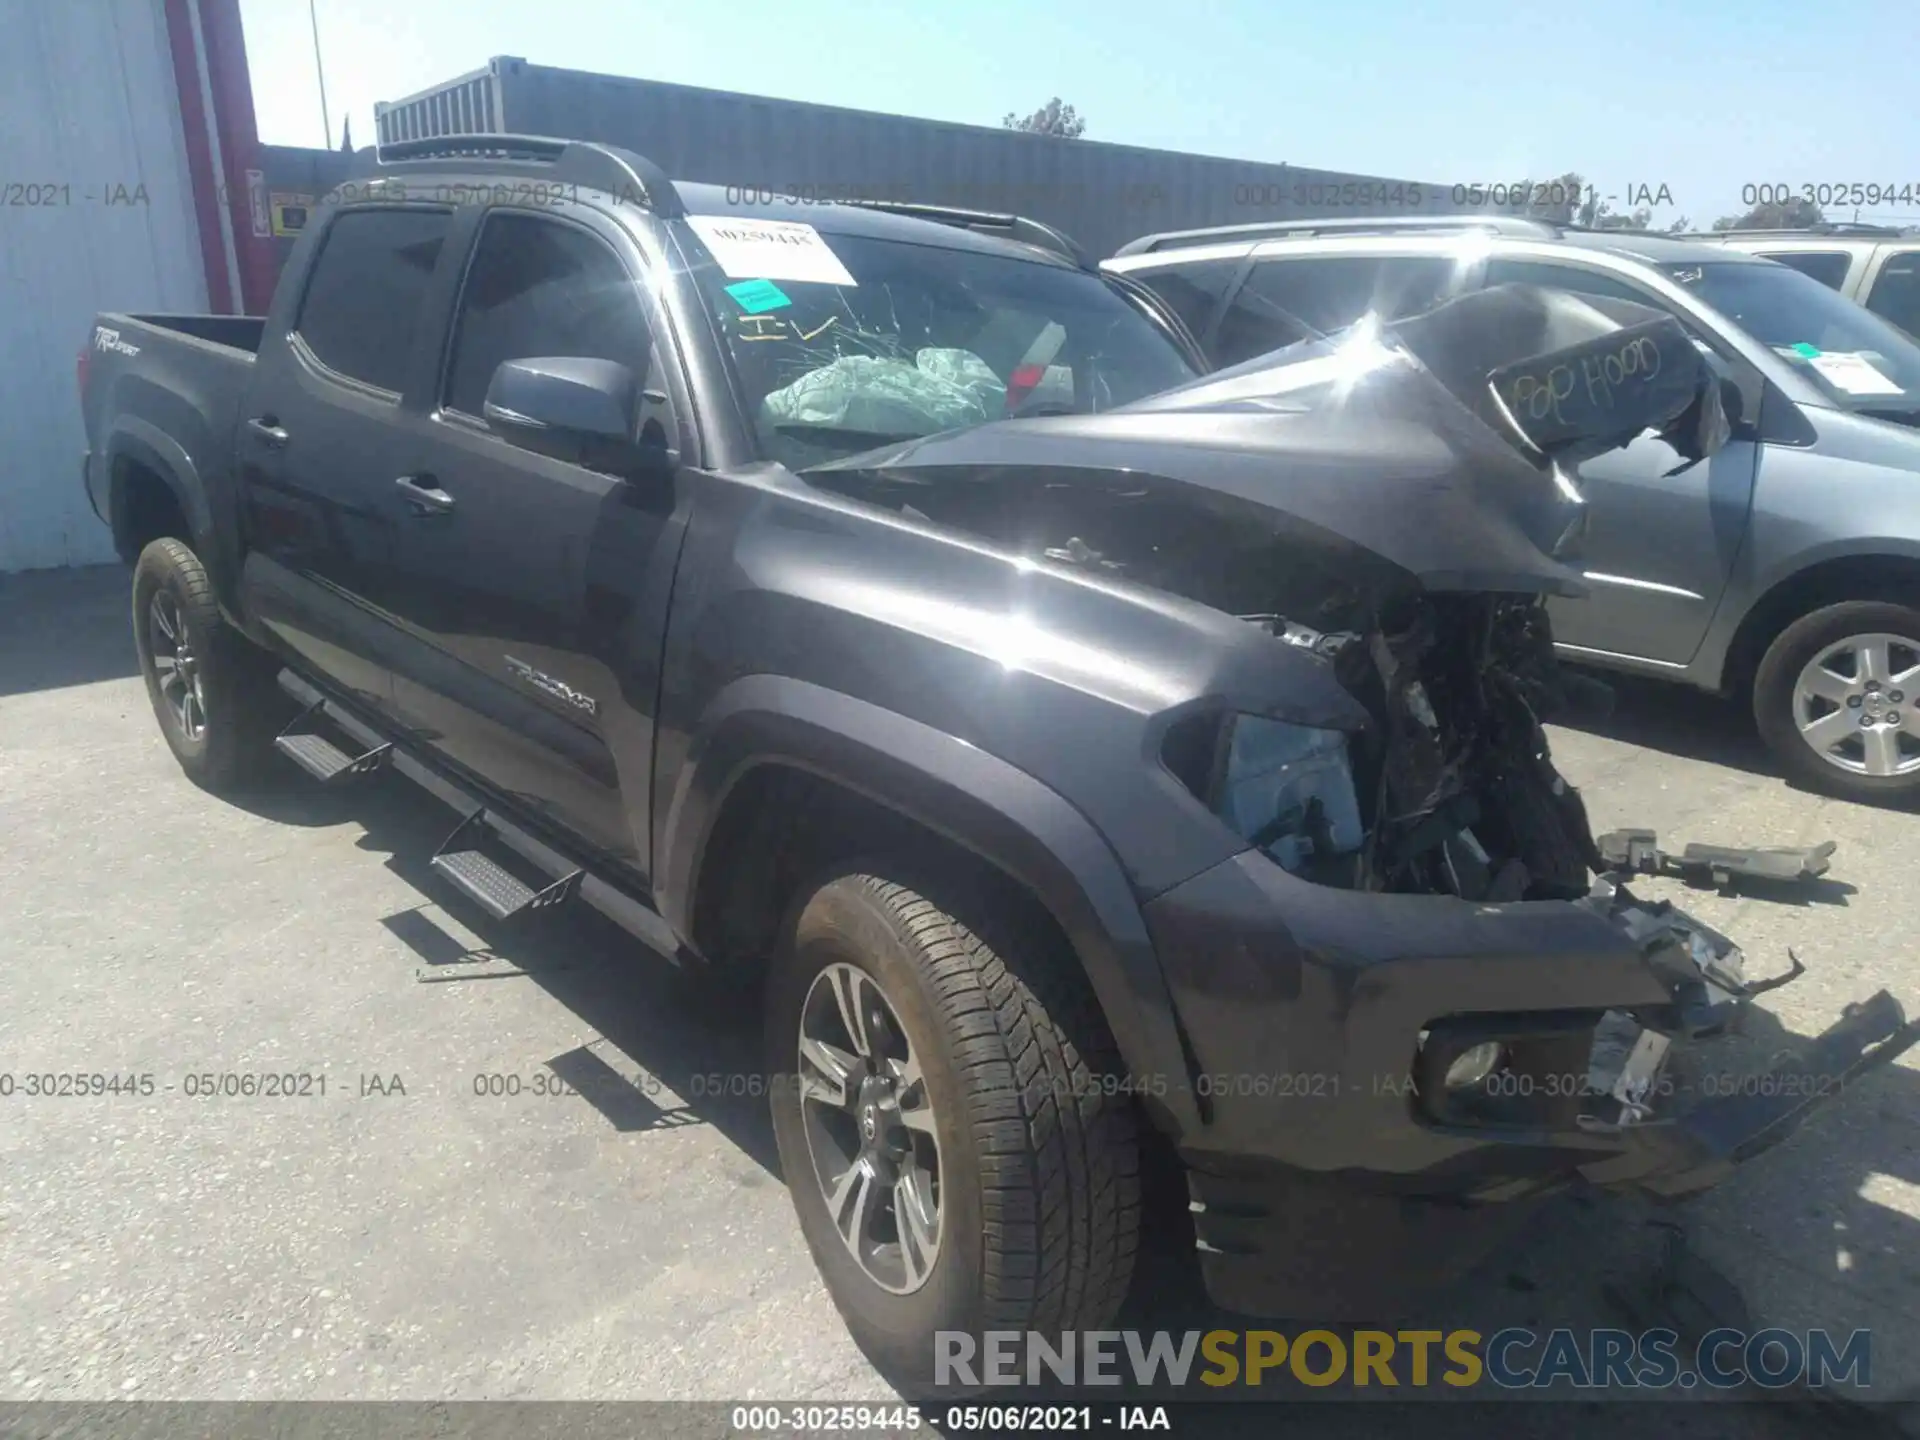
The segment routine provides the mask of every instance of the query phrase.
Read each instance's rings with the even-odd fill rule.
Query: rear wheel
[[[229,788],[251,775],[268,750],[285,706],[272,682],[276,667],[270,657],[225,622],[203,564],[190,547],[175,538],[161,538],[144,547],[134,571],[132,619],[140,667],[163,736],[189,778],[213,791]]]
[[[767,990],[766,1047],[782,1168],[813,1257],[852,1334],[881,1372],[914,1394],[954,1385],[935,1362],[939,1332],[1039,1331],[1098,1328],[1113,1319],[1131,1280],[1139,1229],[1139,1158],[1134,1116],[1102,1018],[1055,936],[987,895],[941,901],[874,874],[835,877],[810,893],[791,922]]]
[[[1894,801],[1920,796],[1920,610],[1881,601],[1854,601],[1827,606],[1801,618],[1775,638],[1756,672],[1753,697],[1757,727],[1789,776],[1810,788],[1856,801]]]

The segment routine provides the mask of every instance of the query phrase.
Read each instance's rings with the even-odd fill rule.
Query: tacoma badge
[[[515,657],[505,656],[505,663],[517,676],[536,688],[590,715],[597,713],[597,699],[577,690],[560,680],[537,670]]]

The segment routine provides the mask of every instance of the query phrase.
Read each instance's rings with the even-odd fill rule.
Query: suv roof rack
[[[451,159],[463,161],[462,168],[488,175],[527,177],[534,170],[541,180],[568,183],[595,189],[644,206],[667,220],[685,215],[685,207],[671,180],[656,164],[631,151],[596,142],[499,133],[476,133],[405,140],[371,148],[373,168],[381,171]]]
[[[1095,270],[1095,264],[1080,245],[1065,233],[1039,221],[1009,213],[989,212],[923,203],[849,197],[833,203],[885,212],[988,233],[1004,232],[1006,237],[1059,255],[1083,270]]]
[[[1499,233],[1553,237],[1561,232],[1556,222],[1526,217],[1477,213],[1447,216],[1369,217],[1343,217],[1264,222],[1153,234],[1137,238],[1115,251],[1117,257],[1265,236],[1311,236],[1321,234],[1387,234],[1410,231],[1486,229]]]
[[[1821,222],[1808,226],[1786,227],[1734,227],[1723,230],[1685,232],[1686,238],[1705,237],[1724,237],[1729,235],[1798,237],[1803,236],[1901,236],[1909,232],[1899,226],[1870,222],[1838,221],[1834,222]]]

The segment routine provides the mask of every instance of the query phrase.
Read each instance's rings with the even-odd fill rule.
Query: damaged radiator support
[[[1347,866],[1325,865],[1329,809],[1318,797],[1251,830],[1251,841],[1303,878],[1361,890],[1440,894],[1491,906],[1527,900],[1570,900],[1596,913],[1633,943],[1672,999],[1664,1007],[1607,1011],[1588,1029],[1507,1046],[1507,1064],[1551,1054],[1562,1067],[1584,1050],[1587,1088],[1570,1120],[1596,1136],[1661,1121],[1674,1044],[1733,1031],[1748,1001],[1805,973],[1796,956],[1785,974],[1752,982],[1741,950],[1730,938],[1667,902],[1639,899],[1623,883],[1634,875],[1795,884],[1825,875],[1835,846],[1761,850],[1690,845],[1677,856],[1661,851],[1651,830],[1620,830],[1593,838],[1580,796],[1554,768],[1542,720],[1594,697],[1568,685],[1555,660],[1543,606],[1536,596],[1421,596],[1400,605],[1387,625],[1369,619],[1349,629],[1323,631],[1273,613],[1242,617],[1325,661],[1375,720],[1370,732],[1349,737],[1364,840]],[[1497,1125],[1512,1107],[1486,1097],[1445,1118]]]

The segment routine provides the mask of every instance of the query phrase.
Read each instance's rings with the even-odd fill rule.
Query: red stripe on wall
[[[202,30],[226,176],[227,207],[231,220],[246,313],[264,314],[269,306],[278,270],[272,238],[254,234],[253,199],[247,173],[260,168],[258,136],[244,36],[238,0],[199,0]],[[263,208],[268,202],[263,194],[258,198]]]
[[[237,307],[230,291],[220,231],[220,182],[213,163],[201,93],[191,17],[185,0],[164,0],[164,10],[175,75],[178,101],[210,309],[217,313],[233,313]]]

